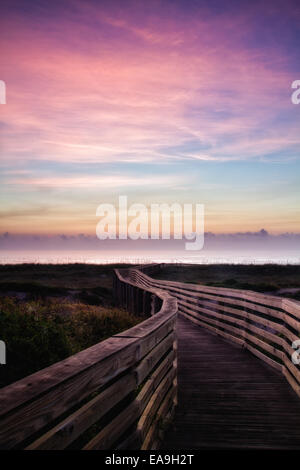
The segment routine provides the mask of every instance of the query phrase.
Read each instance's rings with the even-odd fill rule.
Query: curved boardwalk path
[[[177,328],[178,342],[178,405],[172,426],[167,433],[162,449],[252,449],[300,449],[300,400],[281,374],[247,351],[224,340],[179,315]]]
[[[86,450],[161,449],[169,450],[184,449],[189,451],[205,449],[300,449],[300,374],[299,353],[295,351],[300,337],[300,302],[250,291],[160,280],[149,277],[159,271],[161,265],[151,265],[138,268],[115,269],[114,294],[119,304],[136,315],[140,315],[143,321],[131,328],[74,355],[7,386],[0,389],[0,449],[55,449],[82,448]],[[177,381],[178,385],[178,404],[171,427],[163,439],[163,432],[174,411]],[[176,334],[179,340],[176,353]]]

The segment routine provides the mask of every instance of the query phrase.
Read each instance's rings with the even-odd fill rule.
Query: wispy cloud
[[[22,0],[4,1],[1,78],[7,83],[7,104],[1,108],[1,179],[2,205],[14,208],[19,204],[25,209],[33,205],[38,194],[45,206],[81,204],[81,214],[95,202],[97,189],[106,191],[108,196],[116,196],[120,189],[161,199],[166,193],[207,203],[209,214],[208,221],[216,231],[232,225],[236,229],[239,224],[256,229],[265,218],[273,226],[287,224],[293,230],[297,230],[298,184],[294,177],[300,167],[299,107],[291,105],[290,84],[297,78],[300,9],[297,0],[278,1],[242,3],[232,2],[192,2],[188,9],[185,3],[168,0],[151,2],[74,0],[62,2],[32,2],[18,12]],[[258,191],[256,185],[262,171],[260,166],[251,174],[252,162],[293,164],[293,170],[285,170],[290,186],[284,191],[271,182],[273,170],[267,169],[263,182],[269,192],[280,196],[280,216],[266,204],[266,192]],[[44,227],[56,225],[55,215],[45,216]],[[85,221],[72,218],[65,224],[74,229]],[[8,227],[20,231],[23,227],[7,222]],[[225,162],[232,171],[230,176],[226,173]],[[32,213],[28,213],[27,222],[30,226]],[[229,215],[224,217],[225,204]],[[243,174],[239,165],[245,165]]]
[[[286,114],[290,110],[289,89],[291,75],[286,66],[286,59],[282,51],[268,48],[253,49],[245,45],[244,38],[254,24],[247,25],[248,10],[244,15],[240,12],[234,17],[224,14],[220,17],[207,16],[205,21],[197,17],[189,23],[179,17],[155,21],[158,17],[156,11],[150,23],[130,10],[126,15],[123,10],[114,16],[91,4],[77,2],[78,16],[62,16],[55,26],[55,37],[47,31],[48,22],[46,18],[33,30],[28,20],[14,17],[7,22],[3,48],[5,57],[14,57],[14,69],[7,60],[2,71],[7,78],[9,94],[5,114],[6,130],[2,145],[5,159],[46,159],[61,161],[157,161],[191,157],[191,154],[170,155],[157,150],[171,142],[183,145],[192,135],[211,147],[206,159],[225,160],[252,158],[283,151],[292,142],[299,143],[297,127],[292,125],[294,117]],[[245,144],[247,140],[260,148],[256,152],[245,151]],[[142,43],[134,42],[129,32],[144,39]],[[67,37],[65,42],[60,41],[63,31]],[[205,159],[206,153],[200,153],[201,159]],[[78,33],[74,40],[74,27]],[[261,140],[261,128],[265,136]],[[285,112],[285,119],[279,118]]]
[[[134,187],[143,187],[147,186],[152,187],[160,187],[162,186],[174,188],[183,184],[183,179],[178,176],[163,176],[157,175],[132,177],[124,175],[111,175],[97,176],[88,175],[84,176],[75,176],[63,177],[55,176],[18,178],[12,177],[6,182],[15,185],[21,185],[30,187],[30,189],[37,187],[62,189],[67,188],[98,188],[102,190],[106,188],[116,188],[119,190],[123,188]]]

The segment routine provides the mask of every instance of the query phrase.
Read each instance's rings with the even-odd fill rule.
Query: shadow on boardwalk
[[[172,426],[167,433],[162,449],[258,449],[300,449],[300,400],[281,374],[253,356],[247,351],[232,345],[180,316],[179,315],[177,328],[178,340],[178,405]]]

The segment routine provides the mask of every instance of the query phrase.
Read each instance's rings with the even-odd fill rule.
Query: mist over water
[[[63,264],[68,263],[90,263],[97,264],[120,263],[129,263],[133,264],[155,262],[209,264],[221,263],[240,264],[265,264],[269,263],[284,264],[300,264],[300,233],[285,233],[277,235],[273,235],[262,229],[256,232],[221,234],[205,233],[204,240],[204,247],[200,250],[188,250],[184,239],[140,239],[136,240],[128,239],[114,239],[100,240],[95,236],[81,234],[77,235],[60,235],[48,236],[0,234],[0,264],[41,263]]]
[[[80,263],[93,264],[128,263],[133,264],[155,262],[178,263],[209,264],[267,264],[271,263],[278,264],[300,264],[300,256],[298,250],[293,249],[282,252],[275,250],[259,250],[255,251],[245,250],[205,250],[193,253],[185,251],[145,251],[111,250],[112,251],[89,250],[0,250],[0,264],[20,264],[25,263],[58,264]]]

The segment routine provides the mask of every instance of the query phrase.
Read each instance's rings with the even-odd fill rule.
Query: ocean
[[[257,250],[259,251],[226,250],[212,250],[198,251],[193,253],[185,251],[130,251],[126,250],[118,251],[114,250],[110,251],[90,250],[59,250],[0,250],[0,264],[16,264],[29,263],[52,264],[69,264],[74,263],[97,264],[111,264],[122,263],[141,264],[153,262],[175,263],[180,264],[190,263],[195,264],[300,264],[300,255],[298,250],[273,251]]]

